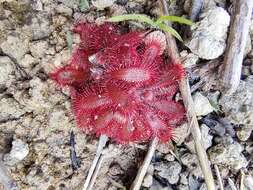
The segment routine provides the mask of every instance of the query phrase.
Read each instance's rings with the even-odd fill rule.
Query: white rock
[[[4,53],[14,58],[18,61],[20,61],[25,54],[29,51],[28,45],[29,41],[27,38],[25,39],[22,38],[17,36],[10,35],[6,38],[8,39],[1,44],[0,43],[0,47]]]
[[[48,92],[49,91],[48,86],[48,84],[40,80],[42,79],[35,77],[33,79],[29,81],[30,87],[29,92],[30,98],[26,103],[26,108],[31,110],[31,111],[39,113],[44,111],[46,109],[50,109],[52,106],[49,100],[49,95],[50,96]],[[52,97],[50,98],[51,100],[52,98]]]
[[[228,13],[222,8],[220,7],[215,7],[217,8],[213,8],[202,14],[201,14],[200,18],[201,20],[192,27],[193,33],[192,32],[192,37],[186,44],[187,47],[195,54],[204,59],[214,59],[218,57],[224,53],[226,46],[227,32],[230,21],[230,17]]]
[[[11,153],[5,154],[3,159],[5,163],[6,164],[12,166],[21,161],[28,155],[29,151],[29,149],[28,144],[19,139],[17,139],[12,142],[12,148],[10,152]]]
[[[147,187],[147,188],[151,186],[153,183],[153,176],[149,174],[147,174],[144,179],[143,182],[142,186]]]
[[[93,7],[94,5],[97,9],[102,10],[113,5],[115,1],[116,0],[92,0]]]
[[[32,43],[28,46],[30,46],[30,50],[33,57],[42,58],[44,56],[45,52],[48,48],[48,44],[47,41],[37,41]]]
[[[195,111],[197,116],[204,116],[214,111],[214,109],[211,105],[208,99],[209,98],[207,98],[200,93],[198,92],[194,94],[193,97]]]
[[[2,98],[0,101],[0,120],[7,120],[11,118],[18,118],[25,113],[25,111],[13,98]]]
[[[20,65],[25,68],[30,68],[31,69],[36,63],[36,61],[34,57],[29,54],[25,54],[27,55],[24,55],[23,59],[19,62]]]
[[[9,82],[9,81],[11,77],[10,75],[14,72],[13,63],[10,59],[9,57],[5,56],[1,57],[0,58],[0,86],[4,85]]]

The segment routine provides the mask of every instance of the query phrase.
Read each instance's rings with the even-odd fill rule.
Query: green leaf
[[[88,9],[89,8],[89,4],[87,0],[80,0],[79,5],[80,9],[82,12]]]
[[[160,29],[164,31],[169,33],[178,39],[178,40],[183,41],[180,35],[176,30],[171,27],[166,25],[166,24],[159,23],[158,25]]]
[[[170,15],[164,15],[166,16],[161,16],[157,19],[156,24],[163,23],[161,22],[167,21],[181,23],[179,24],[193,25],[194,23],[190,20],[183,17],[174,16]]]
[[[72,49],[73,41],[73,37],[71,32],[69,30],[67,33],[67,38],[66,36],[67,40],[67,45],[70,52],[71,54],[72,52],[73,47]]]
[[[108,19],[106,20],[109,22],[119,22],[123,21],[134,20],[139,22],[143,22],[148,24],[154,27],[158,27],[157,26],[154,21],[147,16],[143,14],[125,14],[123,15],[115,16]]]

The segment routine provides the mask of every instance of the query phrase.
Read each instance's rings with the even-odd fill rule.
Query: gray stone
[[[184,51],[180,52],[180,57],[181,55],[182,62],[185,68],[189,68],[195,65],[196,65],[197,61],[198,63],[199,58],[198,56],[192,53],[188,53],[185,49]]]
[[[240,130],[237,134],[239,138],[243,140],[247,140],[249,136],[248,136],[251,132],[253,129],[253,77],[249,76],[245,81],[241,81],[239,86],[236,92],[231,96],[222,96],[219,103],[222,105],[222,109],[226,116],[230,121],[230,122],[238,125],[242,125],[241,129]]]
[[[2,98],[0,101],[0,120],[5,120],[18,118],[25,113],[25,110],[12,98]]]
[[[32,38],[34,40],[39,40],[47,37],[51,34],[52,30],[52,28],[49,17],[47,14],[43,13],[39,13],[35,15],[31,18],[31,23],[29,23],[29,25],[24,26],[24,28],[31,32]]]
[[[170,184],[176,184],[178,182],[180,173],[182,169],[181,165],[178,162],[174,161],[172,162],[167,163],[169,164],[164,164],[163,162],[159,162],[156,166],[155,164],[155,170],[158,171],[158,175],[163,178],[167,179]]]
[[[110,11],[112,12],[112,16],[116,16],[124,14],[127,14],[126,8],[123,6],[121,6],[117,4],[112,4],[114,5],[110,6]]]
[[[204,116],[214,111],[214,109],[211,105],[208,99],[199,92],[198,92],[194,94],[193,97],[195,111],[197,116]]]
[[[70,8],[62,4],[58,5],[56,8],[56,12],[62,14],[66,16],[70,16],[71,17],[73,13],[73,10]]]
[[[186,166],[189,170],[192,175],[199,178],[203,178],[203,175],[199,164],[198,157],[197,158],[196,154],[185,153],[185,154],[181,156],[181,158],[182,164]]]
[[[211,148],[213,136],[209,134],[210,128],[204,124],[203,123],[200,127],[202,142],[204,149],[207,150],[210,146]],[[189,150],[193,153],[196,153],[195,148],[195,144],[193,138],[191,138],[193,137],[189,138],[185,141],[184,142],[184,143]]]
[[[66,0],[57,0],[66,6],[70,8],[77,9],[79,7],[80,1],[81,0],[70,0],[72,1]]]
[[[45,55],[45,51],[48,49],[48,45],[47,41],[35,41],[37,42],[30,43],[30,50],[33,57],[37,58],[41,58]]]
[[[225,165],[236,171],[240,170],[242,168],[246,167],[248,164],[248,162],[242,153],[243,149],[243,148],[239,143],[235,142],[231,144],[219,144],[209,149],[208,153],[212,164],[223,165]]]
[[[152,185],[149,189],[150,190],[174,190],[169,186],[165,186],[167,187],[162,186],[157,180],[153,180],[153,184]]]
[[[42,0],[33,0],[32,2],[32,6],[33,10],[42,11],[43,9],[43,5],[41,1]]]
[[[192,37],[186,44],[186,45],[193,53],[197,55],[201,58],[211,60],[209,59],[214,59],[220,56],[224,53],[226,46],[227,32],[230,21],[230,17],[229,15],[223,8],[219,7],[215,7],[215,8],[210,9],[203,13],[200,17],[201,20],[195,24],[192,28]]]
[[[206,9],[214,8],[218,6],[217,5],[220,7],[221,7],[225,8],[226,6],[225,7],[226,3],[226,0],[204,0],[204,4],[203,8]]]
[[[242,69],[242,73],[241,71],[242,75],[243,76],[245,77],[246,75],[246,77],[250,75],[251,75],[251,66],[246,65],[248,66],[243,66]]]
[[[14,58],[19,62],[22,58],[29,50],[29,45],[28,47],[29,41],[29,40],[20,36],[16,35],[9,35],[7,38],[7,40],[0,44],[0,47],[5,54]]]
[[[24,55],[23,59],[19,62],[19,65],[23,67],[24,68],[29,68],[29,70],[38,62],[34,57],[29,54],[25,54],[27,55]]]
[[[19,139],[17,139],[12,142],[12,147],[10,153],[4,155],[3,159],[5,164],[8,165],[12,166],[23,160],[28,154],[29,153],[29,149],[28,144]]]
[[[14,73],[13,63],[10,59],[10,58],[6,56],[2,56],[2,58],[0,55],[0,87],[3,86],[9,86],[5,84],[9,83],[11,78],[14,78],[10,76],[12,75],[10,74]]]

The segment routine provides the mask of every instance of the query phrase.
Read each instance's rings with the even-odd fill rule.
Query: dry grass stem
[[[193,104],[193,100],[191,94],[189,83],[187,77],[185,77],[180,81],[179,86],[183,101],[187,111],[187,117],[191,127],[191,133],[193,137],[195,145],[195,148],[200,164],[205,180],[208,190],[215,190],[215,185],[214,180],[207,155],[202,143],[202,139],[201,134],[196,116]],[[175,40],[170,34],[167,34],[167,41],[169,45],[168,48],[168,52],[169,56],[173,61],[177,63],[181,63],[181,62],[177,47]],[[169,15],[168,11],[167,4],[166,0],[160,0],[162,13],[164,15]]]
[[[141,186],[143,180],[147,171],[153,156],[159,141],[157,137],[155,137],[151,142],[149,147],[148,152],[141,166],[138,171],[137,175],[130,189],[131,190],[139,190]]]
[[[91,185],[92,187],[92,180],[96,180],[94,178],[94,172],[98,172],[99,168],[100,168],[98,164],[102,164],[100,163],[99,162],[100,158],[102,154],[102,152],[105,146],[107,141],[108,141],[108,137],[105,135],[101,135],[99,139],[98,145],[95,157],[93,160],[92,164],[88,172],[88,176],[87,177],[84,185],[82,190],[88,190],[88,187],[89,189]]]

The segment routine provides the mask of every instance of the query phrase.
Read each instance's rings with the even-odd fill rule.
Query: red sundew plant
[[[68,86],[71,90],[72,107],[75,117],[77,125],[86,132],[98,135],[104,134],[120,143],[133,142],[145,142],[157,136],[162,142],[166,142],[172,138],[173,128],[180,124],[185,118],[185,111],[183,106],[172,99],[178,90],[178,82],[185,73],[181,65],[173,63],[167,63],[162,56],[166,46],[166,41],[165,36],[161,31],[145,32],[131,32],[122,34],[116,26],[109,24],[98,25],[87,23],[79,23],[74,28],[74,32],[80,34],[81,42],[78,48],[73,54],[69,64],[57,70],[50,74],[51,78],[55,80],[60,86]]]

